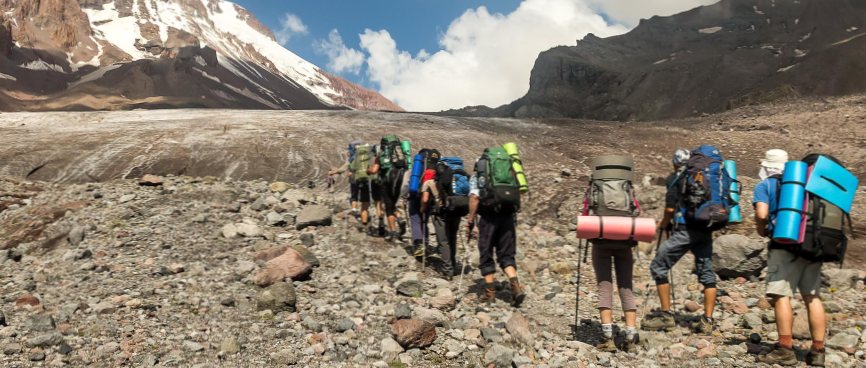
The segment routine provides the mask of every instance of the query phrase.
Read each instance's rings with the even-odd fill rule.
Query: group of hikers
[[[667,188],[663,218],[648,230],[637,225],[641,210],[633,184],[634,162],[629,156],[603,156],[594,160],[580,218],[598,217],[597,236],[584,236],[578,224],[578,236],[589,241],[578,249],[585,259],[590,248],[598,289],[598,304],[602,333],[598,348],[604,351],[637,349],[637,305],[633,290],[634,253],[639,231],[650,231],[659,241],[649,271],[657,290],[661,306],[640,321],[643,330],[668,331],[677,327],[678,319],[671,309],[671,269],[688,251],[694,255],[697,280],[703,287],[703,313],[687,325],[697,333],[712,334],[715,328],[714,314],[717,295],[717,277],[713,268],[713,233],[725,228],[734,216],[739,216],[738,200],[741,187],[734,172],[715,147],[703,145],[693,150],[677,149],[672,156],[673,171],[664,182]],[[399,242],[406,228],[397,205],[402,198],[410,223],[413,255],[421,262],[427,257],[427,224],[432,221],[442,260],[441,274],[449,280],[464,269],[456,260],[459,227],[465,216],[469,238],[478,237],[479,267],[485,286],[478,299],[483,303],[495,303],[495,260],[511,282],[511,304],[518,308],[527,296],[517,278],[516,251],[516,218],[526,183],[516,146],[492,147],[484,150],[470,175],[458,157],[442,157],[437,149],[422,149],[410,159],[409,145],[390,134],[377,145],[351,142],[346,163],[329,175],[346,173],[350,176],[352,209],[363,230]],[[806,181],[806,172],[814,173],[831,164],[841,169],[842,163],[828,155],[811,154],[798,161],[790,161],[785,150],[771,149],[760,162],[760,182],[754,189],[755,229],[760,236],[770,238],[765,296],[774,308],[779,341],[771,351],[756,358],[763,364],[798,365],[792,337],[793,323],[792,299],[798,291],[807,309],[812,342],[806,357],[807,363],[816,367],[824,364],[825,315],[820,295],[822,263],[842,261],[847,243],[845,224],[852,227],[846,206]],[[613,308],[613,274],[626,321],[622,339],[615,339]],[[780,217],[797,215],[801,238],[786,239],[774,228],[791,224]],[[372,201],[379,217],[378,226],[369,215]],[[803,173],[784,174],[787,168],[803,167]],[[620,227],[623,217],[631,221]],[[828,179],[824,170],[819,179]],[[803,187],[818,194],[805,193]]]

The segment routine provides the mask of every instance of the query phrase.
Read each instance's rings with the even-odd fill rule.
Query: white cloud
[[[276,40],[282,45],[286,45],[292,36],[309,33],[307,27],[297,15],[290,13],[286,13],[280,20],[280,24],[281,28],[275,33]]]
[[[530,72],[539,53],[557,45],[571,45],[590,32],[602,37],[626,32],[626,27],[607,24],[602,17],[594,13],[583,0],[525,0],[511,14],[492,14],[484,7],[468,10],[452,22],[439,40],[441,50],[430,54],[423,50],[414,56],[399,49],[388,31],[366,30],[361,36],[361,47],[368,53],[367,72],[371,81],[379,84],[381,93],[406,109],[414,111],[432,111],[474,105],[500,106],[522,96],[528,89]]]
[[[608,15],[611,18],[617,21],[630,26],[635,26],[641,18],[647,19],[655,15],[664,16],[671,15],[694,8],[699,6],[712,4],[718,2],[718,0],[612,0],[589,0],[593,8]]]
[[[365,61],[365,56],[362,52],[355,49],[349,48],[345,45],[338,31],[339,30],[333,29],[330,32],[327,40],[321,40],[315,43],[314,46],[317,52],[324,54],[328,57],[329,61],[327,66],[329,70],[338,73],[349,72],[354,74],[358,74]]]

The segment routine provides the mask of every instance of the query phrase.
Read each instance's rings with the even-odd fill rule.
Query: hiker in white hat
[[[776,175],[781,175],[788,160],[788,153],[781,149],[773,149],[766,151],[764,159],[761,160],[761,165],[759,173],[759,177],[761,180],[765,180],[770,177]]]

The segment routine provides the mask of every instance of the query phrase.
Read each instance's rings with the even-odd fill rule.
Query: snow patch
[[[851,27],[847,29],[846,28],[846,32],[853,32],[858,30],[859,28],[855,26],[854,26],[852,27]]]
[[[658,65],[666,62],[670,60],[666,58],[667,59],[662,59],[657,61],[652,64],[654,65]]]
[[[101,39],[115,46],[136,60],[141,59],[149,59],[148,55],[135,47],[136,42],[139,38],[140,34],[140,28],[137,20],[134,16],[120,17],[119,13],[115,7],[114,2],[104,4],[102,10],[88,8],[82,9],[87,15],[91,22],[95,38]],[[136,5],[133,9],[137,9]]]
[[[766,14],[763,11],[759,10],[757,5],[755,5],[754,4],[753,9],[756,14],[762,15]]]
[[[50,64],[42,60],[36,60],[18,66],[25,68],[33,70],[46,70],[46,71],[50,70],[62,73],[65,73],[64,69],[60,66],[54,64]]]
[[[713,34],[718,32],[722,30],[723,28],[719,26],[714,26],[716,27],[711,27],[699,29],[699,33],[706,34]]]
[[[84,83],[95,81],[102,78],[105,74],[122,66],[122,64],[114,64],[108,66],[102,67],[84,76],[78,80],[69,84],[67,88],[72,88]]]
[[[853,40],[863,36],[866,35],[866,32],[864,32],[848,38],[831,44],[830,46],[835,46],[847,43]]]
[[[800,38],[799,42],[802,42],[809,39],[811,37],[812,33],[810,32]]]
[[[794,51],[795,57],[800,58],[805,56],[808,54],[808,50],[795,49]]]
[[[794,64],[792,65],[778,69],[777,72],[785,72],[797,66],[799,64]]]
[[[17,81],[17,78],[13,76],[2,73],[0,73],[0,79],[6,79],[14,81]]]
[[[206,62],[202,56],[198,55],[196,55],[195,58],[195,62],[201,66],[204,67],[207,65]]]
[[[192,69],[198,72],[204,77],[216,82],[217,83],[222,83],[220,79],[218,77],[210,75],[206,71],[196,68],[194,68]]]

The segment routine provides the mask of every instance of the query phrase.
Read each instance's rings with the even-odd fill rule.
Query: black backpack
[[[785,249],[801,257],[811,261],[830,263],[837,262],[842,264],[847,248],[846,223],[853,237],[853,226],[849,215],[836,206],[813,194],[809,193],[808,208],[804,211],[807,218],[806,230],[803,243],[778,245],[777,247]],[[811,167],[822,156],[826,157],[839,164],[843,165],[837,158],[828,155],[810,154],[801,160]],[[778,183],[776,189],[776,198],[779,198],[782,183]],[[773,177],[781,181],[781,175]]]

